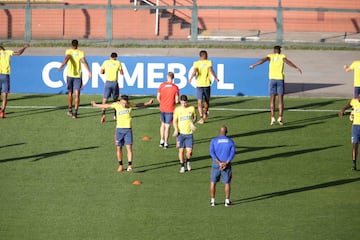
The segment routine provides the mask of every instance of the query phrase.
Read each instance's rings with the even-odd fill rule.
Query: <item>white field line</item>
[[[224,111],[245,112],[267,112],[271,110],[269,109],[255,108],[251,109],[247,108],[210,108],[209,111]],[[7,106],[7,108],[20,109],[65,109],[68,107],[64,106]],[[285,109],[285,111],[300,112],[338,112],[341,110],[327,109]],[[79,108],[88,109],[95,108],[91,106],[82,106]],[[154,110],[159,108],[151,107],[147,108]]]

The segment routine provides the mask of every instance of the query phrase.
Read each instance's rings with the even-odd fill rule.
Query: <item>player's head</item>
[[[111,53],[110,57],[113,59],[116,59],[118,56],[116,52],[112,52],[114,53]]]
[[[168,72],[167,77],[167,81],[172,82],[174,78],[174,73],[172,72]]]
[[[128,95],[124,95],[126,94],[122,95],[121,96],[121,100],[128,101],[129,99]]]
[[[206,50],[201,50],[199,54],[201,59],[207,59],[208,55]]]
[[[74,41],[73,39],[71,43],[72,47],[77,48],[78,46],[78,40],[74,39]]]
[[[0,45],[0,50],[5,50],[5,48],[4,47]]]
[[[188,99],[186,95],[181,95],[180,98],[180,103],[181,105],[186,107],[188,103]]]
[[[277,45],[275,46],[274,47],[274,53],[281,53],[281,46]]]
[[[219,130],[219,135],[221,135],[226,136],[228,131],[226,126],[224,125],[222,125]]]

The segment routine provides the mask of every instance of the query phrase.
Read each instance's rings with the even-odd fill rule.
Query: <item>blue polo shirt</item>
[[[218,166],[218,165],[215,160],[217,159],[221,161],[222,162],[230,161],[234,158],[235,154],[236,147],[233,141],[233,140],[226,136],[219,136],[211,140],[210,149],[210,154],[213,160],[212,164],[214,165],[212,166]]]

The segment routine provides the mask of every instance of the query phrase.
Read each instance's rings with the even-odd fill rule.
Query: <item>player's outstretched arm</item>
[[[345,72],[349,72],[353,70],[349,67],[351,66],[345,65],[344,64],[344,68],[343,66]]]
[[[342,117],[344,114],[345,116],[345,112],[348,108],[349,109],[353,107],[349,104],[351,103],[349,103],[342,109],[341,110],[338,115],[340,116],[338,117]]]
[[[101,108],[110,108],[111,106],[111,104],[98,104],[94,101],[91,101],[91,105],[94,107]]]
[[[18,51],[14,51],[13,54],[14,56],[18,56],[22,55],[25,50],[25,49],[29,47],[29,44],[25,44],[23,48],[19,49]]]
[[[142,107],[146,106],[151,105],[153,104],[154,100],[152,97],[149,101],[142,103],[138,103],[134,106],[138,107]]]
[[[263,64],[265,62],[270,60],[270,58],[268,57],[266,57],[259,60],[259,61],[254,64],[250,65],[249,68],[252,69],[257,66]]]
[[[286,58],[284,59],[285,63],[294,68],[300,72],[301,75],[302,71],[299,67],[298,67],[291,61],[288,59]]]

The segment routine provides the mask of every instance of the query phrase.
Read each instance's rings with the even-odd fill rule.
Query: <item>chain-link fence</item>
[[[286,43],[297,44],[315,44],[320,45],[329,44],[343,46],[360,46],[360,0],[339,1],[335,0],[302,1],[298,0],[273,0],[243,1],[225,0],[221,1],[209,0],[97,0],[90,1],[76,0],[3,0],[0,4],[0,41],[9,41],[20,40],[29,42],[33,41],[66,40],[75,38],[111,44],[115,42],[133,42],[141,40],[160,43],[175,41],[179,43],[217,42],[235,44],[256,44],[273,43],[282,44]]]

